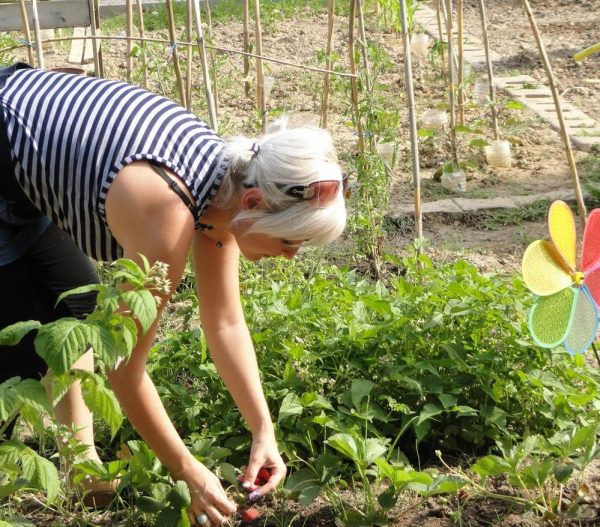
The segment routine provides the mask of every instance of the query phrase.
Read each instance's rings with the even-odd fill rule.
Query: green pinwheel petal
[[[582,353],[587,350],[593,341],[596,335],[598,327],[598,312],[590,293],[584,285],[580,290],[575,302],[573,322],[565,340],[564,345],[568,352],[573,354],[578,353]]]
[[[549,296],[541,297],[535,302],[529,317],[529,327],[535,341],[542,347],[551,348],[557,346],[563,342],[571,329],[575,312],[575,303],[579,292],[577,288],[569,287]]]

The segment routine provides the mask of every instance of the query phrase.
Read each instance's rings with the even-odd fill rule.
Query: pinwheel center
[[[576,272],[571,274],[571,278],[575,285],[579,286],[583,285],[584,279],[584,273],[580,272]]]

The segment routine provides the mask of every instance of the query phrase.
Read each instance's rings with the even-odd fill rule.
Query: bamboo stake
[[[45,69],[40,30],[39,20],[36,0],[31,0],[32,6],[32,16],[34,27],[35,42],[37,58],[37,64],[39,69]]]
[[[359,143],[359,152],[362,154],[365,150],[365,144],[362,124],[360,117],[358,95],[358,81],[356,75],[356,65],[354,49],[355,27],[356,0],[350,0],[349,27],[349,48],[350,70],[355,77],[351,79],[351,97],[354,110],[357,131]]]
[[[492,123],[494,138],[497,142],[500,138],[495,93],[493,68],[490,51],[486,15],[484,0],[479,0],[480,13],[482,28],[484,48],[485,49],[487,70],[488,75],[489,91],[491,106]]]
[[[243,49],[244,53],[248,53],[249,47],[249,13],[248,0],[243,0]],[[243,59],[244,69],[244,86],[245,96],[248,97],[250,93],[251,84],[249,79],[250,63],[248,56],[244,54],[244,61]]]
[[[586,208],[581,189],[578,175],[567,127],[564,118],[560,99],[556,85],[553,70],[532,11],[530,6],[528,0],[521,0],[530,23],[545,68],[553,98],[561,131],[562,138],[565,145],[566,153],[570,169],[573,185],[575,192],[582,229],[584,229],[586,224],[587,214]]]
[[[148,90],[147,67],[147,60],[145,46],[145,42],[140,42],[141,52],[141,61],[143,73],[143,88]],[[143,12],[141,0],[136,0],[136,7],[138,19],[138,26],[140,37],[144,38],[145,34],[144,22],[143,17]]]
[[[266,132],[266,101],[264,89],[264,76],[262,59],[258,58],[256,60],[256,75],[257,97],[257,106],[261,116],[262,122],[262,131]],[[262,56],[262,37],[260,19],[260,11],[259,0],[254,0],[255,30],[255,45],[257,54]]]
[[[458,165],[458,160],[456,142],[456,134],[455,127],[456,123],[455,100],[454,91],[455,87],[454,70],[454,50],[452,18],[452,0],[446,0],[446,21],[448,44],[448,84],[450,108],[450,136],[453,160],[457,169]]]
[[[377,17],[380,13],[380,7],[379,0],[375,0],[375,14]]]
[[[332,69],[332,61],[331,57],[333,45],[334,13],[335,0],[328,0],[328,29],[327,52],[327,69]],[[324,76],[324,88],[322,104],[321,127],[326,129],[328,125],[328,104],[331,81],[330,74],[326,73]]]
[[[366,35],[364,21],[363,4],[364,0],[357,0],[358,21],[359,33],[359,37],[361,41],[361,45],[362,57],[363,68],[365,72],[365,87],[368,93],[370,90],[370,76],[368,60],[367,47]]]
[[[463,19],[464,12],[463,5],[463,0],[457,0],[457,11],[458,17],[457,21],[458,25],[458,111],[458,118],[461,125],[465,125],[465,104],[464,81],[464,57],[463,26],[464,26]]]
[[[411,143],[411,149],[413,176],[414,202],[415,210],[415,239],[423,238],[420,178],[419,151],[418,144],[416,110],[414,96],[412,70],[409,35],[408,30],[407,10],[405,0],[399,0],[405,61],[405,78],[407,97],[407,103],[409,114],[409,123]],[[422,246],[418,245],[418,254],[422,254]]]
[[[437,17],[439,38],[440,44],[444,41],[443,32],[442,18],[441,13],[441,0],[436,0],[436,11]],[[445,78],[447,74],[446,71],[446,66],[445,53],[443,48],[441,49],[442,71]]]
[[[165,0],[168,17],[169,29],[169,37],[171,42],[172,56],[176,77],[180,101],[181,106],[186,106],[185,92],[180,68],[176,42],[175,31],[174,18],[172,6],[172,0]]]
[[[132,0],[126,0],[126,33],[127,37],[129,37],[126,43],[126,49],[127,57],[126,61],[127,73],[127,81],[131,83],[133,65],[132,48],[132,42],[131,37],[133,33],[133,13]]]
[[[192,112],[192,72],[193,50],[192,40],[193,26],[193,9],[191,0],[186,0],[186,35],[187,39],[186,60],[186,102],[188,111]]]
[[[210,50],[210,59],[212,71],[213,87],[213,95],[214,101],[215,111],[218,117],[218,95],[217,76],[217,72],[215,62],[215,54],[213,50]],[[209,38],[212,38],[212,28],[211,13],[210,9],[209,0],[205,0],[205,9],[207,21],[207,31]]]
[[[208,66],[206,56],[206,51],[202,27],[202,23],[199,4],[199,0],[193,0],[193,5],[194,16],[197,32],[197,41],[200,55],[206,99],[209,112],[209,117],[211,126],[214,131],[218,132],[218,123],[214,106],[214,100],[212,96]]]
[[[97,37],[98,21],[95,0],[89,0],[90,22],[92,46],[94,61],[95,77],[102,78],[104,77],[102,57],[101,50],[101,46],[98,46]]]
[[[25,39],[28,44],[28,56],[29,64],[33,66],[34,64],[34,59],[33,46],[31,43],[31,32],[29,24],[28,16],[24,0],[19,0],[19,3],[22,20],[23,31],[25,35]]]

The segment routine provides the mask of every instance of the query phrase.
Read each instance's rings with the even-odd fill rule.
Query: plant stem
[[[335,0],[328,0],[328,24],[327,55],[327,69],[331,70],[333,65],[331,56],[333,45],[334,13]],[[331,82],[330,73],[324,73],[324,87],[322,104],[321,127],[326,129],[328,125],[328,108],[329,94]]]
[[[17,417],[20,411],[24,405],[24,403],[20,403],[13,411],[8,417],[4,423],[0,426],[0,438],[2,438],[4,433],[8,427]]]
[[[455,101],[455,96],[454,92],[455,88],[454,69],[454,46],[452,18],[452,0],[446,0],[446,19],[447,27],[448,49],[448,77],[449,81],[448,85],[450,109],[450,137],[453,161],[455,165],[455,168],[458,168],[458,159],[456,141],[456,132],[455,128],[456,124]]]
[[[600,367],[600,358],[594,342],[592,342],[592,348],[594,352],[596,358],[599,365]]]

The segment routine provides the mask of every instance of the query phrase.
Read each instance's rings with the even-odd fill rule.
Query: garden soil
[[[479,198],[533,194],[569,188],[571,179],[559,134],[528,110],[503,109],[501,114],[504,134],[512,143],[513,165],[510,169],[491,169],[484,164],[482,151],[468,146],[471,136],[460,138],[461,152],[477,167],[468,170],[468,197]],[[600,119],[600,55],[595,55],[579,65],[571,59],[574,53],[600,40],[600,0],[536,0],[531,2],[547,45],[563,97],[596,119]],[[547,235],[543,217],[536,221],[521,221],[506,227],[486,223],[486,215],[474,215],[458,220],[446,217],[425,217],[424,232],[431,245],[424,251],[435,261],[448,261],[463,257],[485,272],[510,272],[518,270],[524,249],[531,241]],[[462,525],[534,526],[543,524],[497,502],[475,499],[460,504],[457,497],[419,501],[414,497],[401,504],[397,526],[439,527],[453,525],[451,518],[460,512]],[[494,0],[487,3],[492,48],[503,57],[496,69],[499,74],[527,74],[544,83],[545,77],[525,15],[514,0]],[[393,189],[390,199],[390,211],[397,205],[412,203],[412,178],[409,153],[403,55],[400,40],[392,33],[383,31],[377,23],[369,22],[367,38],[379,44],[389,55],[392,69],[377,80],[386,87],[386,107],[401,113],[397,139],[401,152],[393,170]],[[268,21],[263,26],[263,49],[266,56],[318,66],[317,54],[326,47],[327,16],[307,11],[293,19]],[[268,103],[271,122],[281,110],[288,114],[292,123],[318,124],[321,102],[322,78],[316,74],[271,63],[266,71],[277,79]],[[220,131],[225,135],[243,134],[258,135],[253,97],[244,97],[244,78],[241,58],[218,55]],[[347,101],[348,81],[335,79],[333,86],[330,114],[330,127],[343,164],[349,165],[356,154],[357,138],[352,127]],[[453,197],[436,181],[435,173],[449,157],[448,139],[442,135],[432,141],[423,140],[420,147],[423,198],[426,202]],[[446,101],[443,81],[427,58],[414,59],[416,101],[419,114]],[[281,513],[289,522],[279,524],[312,527],[336,525],[331,509],[321,500],[308,507],[285,508]],[[576,525],[600,525],[599,511],[600,471],[595,463],[585,476],[591,492],[583,498],[587,516]],[[401,252],[413,238],[412,220],[394,215],[388,230],[387,250]],[[215,46],[242,49],[242,23],[235,21],[214,23],[213,29]],[[107,77],[126,78],[125,44],[114,42],[104,44]],[[339,58],[335,66],[348,71],[347,50],[348,31],[347,20],[340,19],[336,24],[334,39]],[[487,138],[490,134],[487,109],[470,104],[466,111],[467,123],[475,122]],[[465,0],[466,32],[480,37],[476,0]],[[46,55],[47,67],[65,66],[69,47],[57,44],[54,52]],[[167,46],[153,47],[155,69],[163,68],[170,59]],[[93,525],[117,525],[120,518],[109,513],[93,517]],[[47,511],[35,515],[37,526],[55,525],[58,520]],[[200,105],[202,82],[198,59],[194,63],[194,84]],[[270,497],[262,507],[264,512],[277,516],[282,505]],[[173,93],[173,78],[152,85],[154,91]],[[33,498],[23,507],[36,511],[40,504]],[[341,240],[337,246],[342,255],[348,247],[349,240]],[[198,106],[196,114],[206,117],[205,106]],[[576,152],[577,161],[581,162],[587,155]],[[25,53],[17,52],[17,59],[26,59]],[[62,524],[71,524],[72,520],[62,518]],[[503,489],[503,481],[497,481],[498,490]],[[149,36],[159,36],[160,32],[149,32]]]

